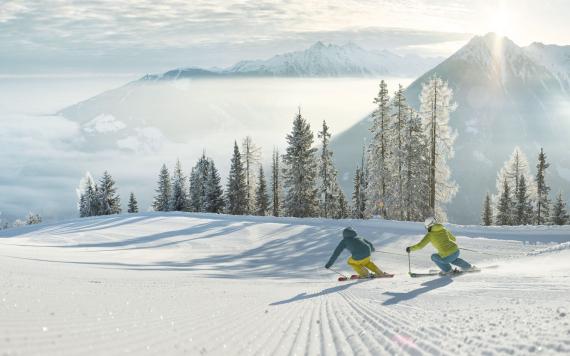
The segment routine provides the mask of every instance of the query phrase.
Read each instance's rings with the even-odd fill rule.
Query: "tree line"
[[[314,147],[314,135],[308,123],[299,109],[293,121],[292,131],[286,137],[288,145],[285,154],[280,155],[276,148],[273,153],[271,163],[271,172],[268,179],[261,164],[260,150],[249,136],[244,139],[241,147],[234,141],[228,177],[224,188],[214,162],[203,153],[191,170],[189,177],[185,176],[178,160],[171,175],[166,164],[161,167],[152,206],[154,211],[183,211],[221,213],[236,215],[242,215],[345,218],[350,216],[349,206],[337,180],[337,171],[333,163],[333,155],[329,147],[331,134],[325,120],[319,133],[320,150]]]
[[[542,225],[546,224],[565,225],[570,223],[570,219],[563,196],[562,191],[558,192],[554,202],[552,202],[549,194],[551,190],[546,179],[548,169],[550,165],[547,161],[547,157],[542,147],[538,154],[535,175],[531,174],[527,158],[519,147],[515,147],[514,151],[498,173],[496,183],[497,189],[496,194],[487,193],[484,200],[482,215],[482,224],[486,226],[495,225]]]
[[[5,229],[21,227],[23,226],[30,225],[40,224],[43,220],[41,215],[37,213],[29,212],[27,216],[23,219],[17,219],[10,223],[9,222],[2,219],[0,219],[0,230],[5,230]]]
[[[355,187],[353,200],[357,203],[359,217],[377,215],[389,219],[413,221],[423,220],[426,216],[433,215],[441,222],[447,219],[445,206],[457,192],[457,185],[451,179],[451,173],[447,161],[454,156],[453,145],[457,134],[449,127],[449,119],[456,106],[453,102],[453,92],[445,81],[434,75],[428,82],[423,84],[419,98],[420,107],[418,112],[407,104],[404,89],[401,84],[391,99],[385,81],[380,82],[380,90],[373,102],[378,106],[372,115],[373,122],[371,128],[372,138],[362,162],[355,175],[354,182]]]
[[[213,160],[203,153],[192,168],[188,177],[184,173],[181,162],[177,161],[172,173],[165,164],[161,167],[152,206],[154,211],[181,211],[302,217],[347,218],[367,218],[374,216],[390,219],[415,221],[424,219],[426,215],[435,215],[442,221],[446,219],[445,205],[457,193],[457,186],[450,178],[451,174],[447,161],[454,155],[453,146],[456,135],[449,126],[449,115],[454,111],[453,92],[441,78],[434,76],[423,86],[420,96],[420,107],[418,111],[408,105],[401,84],[391,99],[385,81],[381,81],[379,93],[373,100],[377,107],[372,115],[371,140],[368,146],[363,148],[362,157],[354,175],[352,200],[348,201],[338,182],[338,172],[333,161],[333,153],[330,148],[331,131],[325,120],[317,133],[317,141],[309,124],[299,109],[294,118],[291,131],[286,137],[287,147],[282,155],[275,148],[271,160],[271,170],[268,180],[261,164],[259,149],[250,137],[245,138],[240,146],[234,141],[228,176],[224,187]],[[120,212],[120,201],[109,174],[105,172],[98,185],[87,179],[81,194],[79,206],[80,217]],[[135,198],[131,192],[129,211],[138,211]]]

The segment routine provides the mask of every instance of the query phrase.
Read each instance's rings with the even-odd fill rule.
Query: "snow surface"
[[[484,268],[484,272],[454,277],[409,278],[404,247],[420,239],[424,231],[421,224],[373,220],[366,221],[224,216],[211,214],[147,213],[93,218],[0,231],[0,349],[3,355],[149,354],[274,355],[306,354],[310,355],[453,354],[568,354],[570,350],[570,248],[570,227],[513,228],[465,226],[450,226],[462,247],[486,253],[462,251],[464,258]],[[350,224],[363,236],[372,241],[380,252],[373,255],[380,268],[397,274],[393,279],[337,282],[336,275],[322,267],[340,239],[340,230]],[[429,258],[433,251],[429,247],[412,255],[412,268],[418,272],[433,268]],[[345,251],[334,268],[349,274]]]

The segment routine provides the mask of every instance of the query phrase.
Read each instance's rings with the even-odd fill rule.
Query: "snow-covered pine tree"
[[[429,169],[427,156],[428,148],[420,117],[412,108],[408,108],[407,121],[405,127],[405,135],[403,149],[404,162],[402,175],[403,179],[403,206],[405,214],[404,219],[408,221],[422,221],[429,211],[428,201],[429,193],[428,177],[426,173]]]
[[[364,146],[363,149],[361,161],[361,165],[356,167],[355,175],[353,179],[354,186],[352,199],[353,205],[353,218],[363,219],[367,217],[367,212],[366,208],[367,204],[367,198],[366,194],[367,190],[367,180],[368,174],[365,159]]]
[[[87,191],[87,195],[90,207],[89,210],[91,215],[88,216],[95,216],[102,215],[102,208],[99,193],[99,188],[97,184],[93,183],[92,185],[88,186]]]
[[[13,222],[12,227],[16,228],[25,226],[26,224],[26,222],[20,219],[17,219]]]
[[[128,213],[138,213],[139,211],[138,207],[138,203],[135,196],[133,192],[131,192],[129,197],[128,208]]]
[[[511,155],[500,170],[497,176],[496,183],[497,195],[493,196],[493,200],[495,207],[498,203],[498,200],[502,190],[504,181],[506,178],[511,189],[512,189],[513,195],[516,195],[519,189],[520,176],[524,175],[527,187],[527,192],[531,201],[535,200],[536,196],[536,185],[529,169],[528,161],[525,154],[519,147],[515,147]],[[512,213],[516,216],[516,211]]]
[[[337,178],[337,172],[332,159],[333,154],[329,146],[330,139],[331,135],[329,131],[329,128],[323,119],[322,131],[318,131],[318,136],[321,140],[321,151],[318,169],[319,202],[319,204],[321,217],[329,218],[333,216],[335,210],[337,210],[338,200],[335,194],[335,189],[338,185]]]
[[[172,190],[171,185],[170,175],[168,169],[165,164],[163,164],[159,173],[158,186],[156,190],[155,189],[156,194],[152,206],[155,211],[160,211],[165,212],[170,210],[170,199]]]
[[[359,198],[360,208],[359,206],[360,216],[361,214],[363,219],[368,217],[367,212],[368,198],[366,194],[368,185],[368,181],[369,173],[365,155],[365,146],[363,146],[362,149],[361,163],[360,186],[360,200]]]
[[[303,118],[300,109],[294,120],[291,133],[287,135],[286,139],[288,144],[285,155],[283,157],[283,177],[285,194],[284,207],[287,215],[295,217],[312,217],[318,215],[318,204],[316,183],[317,167],[315,156],[316,148],[312,148],[313,140],[313,134],[307,121]]]
[[[191,211],[198,212],[205,212],[207,203],[206,190],[206,183],[208,179],[210,167],[210,161],[206,157],[204,151],[196,164],[192,169],[190,177],[190,194],[189,203]]]
[[[372,138],[368,148],[369,166],[369,182],[367,190],[367,195],[369,199],[368,210],[369,215],[379,215],[386,218],[386,204],[388,180],[390,176],[388,162],[389,150],[387,129],[390,125],[390,108],[389,104],[390,100],[386,82],[382,79],[378,95],[373,101],[377,106],[376,110],[372,113],[373,123],[371,129]]]
[[[388,207],[391,216],[399,220],[405,220],[405,214],[404,199],[406,195],[404,191],[404,170],[406,155],[404,149],[404,143],[406,131],[406,126],[408,114],[408,109],[405,98],[403,85],[399,85],[399,89],[395,92],[392,104],[392,114],[391,123],[388,130],[389,134],[389,142],[391,153],[389,163],[390,167],[389,170],[391,174],[389,189],[392,197],[388,203]]]
[[[118,194],[115,186],[115,182],[110,174],[106,171],[105,171],[99,182],[98,188],[99,203],[101,208],[100,215],[106,215],[117,214],[121,213],[121,209],[120,198]]]
[[[280,174],[279,153],[277,149],[274,149],[272,159],[272,174],[271,178],[272,200],[271,207],[273,216],[280,216],[281,212],[282,192],[282,187],[281,183]]]
[[[80,180],[79,188],[76,189],[77,196],[78,194],[79,200],[77,206],[78,207],[79,217],[86,217],[88,212],[89,206],[87,203],[86,199],[86,178]]]
[[[256,185],[256,167],[260,164],[261,158],[261,150],[254,144],[252,139],[250,136],[246,136],[242,143],[242,149],[241,153],[244,170],[246,188],[247,210],[246,214],[250,214],[254,212],[256,203],[255,199]]]
[[[493,210],[491,202],[491,197],[488,191],[487,193],[484,202],[483,207],[482,218],[482,222],[484,226],[489,226],[493,225]]]
[[[26,219],[26,225],[30,225],[39,224],[42,222],[42,218],[40,214],[36,214],[31,212],[30,211]]]
[[[86,217],[86,209],[85,209],[87,205],[86,202],[85,192],[83,190],[80,194],[78,203],[77,205],[80,219],[82,217]]]
[[[231,162],[226,192],[226,209],[229,214],[236,215],[242,215],[247,213],[247,187],[245,181],[245,175],[240,152],[236,141],[234,143],[234,150]]]
[[[189,206],[188,192],[187,183],[187,179],[184,174],[181,165],[180,160],[177,160],[172,176],[172,194],[170,198],[170,210],[177,211],[184,211],[188,210]]]
[[[337,201],[335,209],[333,212],[333,219],[342,219],[350,217],[350,208],[344,193],[338,184],[334,188],[334,196]]]
[[[546,175],[546,170],[550,165],[546,160],[546,155],[542,147],[538,157],[537,172],[536,180],[537,188],[537,199],[536,220],[538,225],[546,224],[549,220],[549,215],[550,203],[548,193],[549,195],[550,187],[547,185],[545,177]]]
[[[453,145],[457,134],[449,127],[449,121],[450,113],[454,111],[457,106],[452,102],[453,94],[452,89],[448,87],[448,83],[435,75],[428,82],[423,84],[420,99],[421,105],[420,109],[423,120],[423,124],[429,147],[428,151],[429,165],[429,171],[428,182],[430,187],[428,200],[430,209],[439,221],[446,221],[446,213],[443,205],[451,200],[457,192],[457,184],[451,180],[451,173],[447,161],[454,156],[454,152]]]
[[[200,212],[201,206],[201,200],[200,175],[198,172],[198,164],[191,168],[189,179],[189,210],[195,212]]]
[[[209,164],[208,177],[205,185],[206,187],[206,207],[206,212],[215,213],[220,213],[224,210],[223,190],[221,184],[221,179],[218,171],[212,159],[210,159]]]
[[[511,194],[511,189],[509,185],[508,179],[505,178],[503,182],[503,187],[502,191],[497,208],[497,213],[495,221],[497,225],[512,225],[513,220],[512,217],[513,206],[513,202]]]
[[[506,172],[507,178],[509,179],[514,190],[518,192],[519,190],[520,177],[524,175],[526,182],[527,186],[527,190],[532,190],[533,181],[529,169],[528,161],[521,149],[517,146],[514,150],[510,162],[510,168]]]
[[[516,225],[529,225],[533,223],[533,209],[532,202],[529,197],[525,175],[521,174],[518,180],[518,191],[516,191],[515,202],[515,206],[514,219],[513,223]]]
[[[551,223],[557,225],[568,225],[570,218],[566,207],[566,203],[563,199],[562,193],[560,191],[552,208]]]
[[[260,164],[259,168],[258,181],[256,191],[255,201],[256,205],[255,214],[259,216],[265,216],[268,211],[269,205],[269,198],[267,194],[267,186],[262,166]]]
[[[78,190],[80,198],[79,201],[79,217],[85,217],[99,215],[99,202],[97,194],[97,188],[94,182],[92,177],[88,171],[85,177],[81,181],[80,186]]]
[[[352,201],[353,211],[352,216],[353,218],[362,219],[364,218],[364,213],[360,210],[362,205],[360,200],[362,196],[361,192],[362,190],[361,184],[362,180],[361,177],[362,173],[362,169],[358,166],[357,167],[353,179],[353,188]]]

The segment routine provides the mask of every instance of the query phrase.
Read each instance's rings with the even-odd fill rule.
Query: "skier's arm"
[[[365,239],[362,240],[370,247],[372,253],[373,251],[374,253],[375,249],[372,243],[369,241]]]
[[[456,242],[456,238],[451,232],[447,231],[448,236],[450,239],[451,240],[454,242]]]
[[[413,251],[419,250],[426,246],[429,242],[429,233],[427,233],[424,237],[418,244],[411,246],[410,245],[410,250]]]
[[[331,256],[329,260],[325,266],[327,268],[331,267],[334,263],[340,254],[341,254],[345,247],[344,241],[341,241],[336,248]]]

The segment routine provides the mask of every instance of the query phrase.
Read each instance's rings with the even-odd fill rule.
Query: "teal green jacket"
[[[354,260],[361,260],[365,258],[370,257],[371,253],[375,251],[373,244],[367,240],[363,238],[357,237],[357,233],[350,228],[348,228],[343,231],[343,238],[338,245],[331,256],[325,267],[328,268],[332,266],[340,254],[346,249],[350,251]]]

